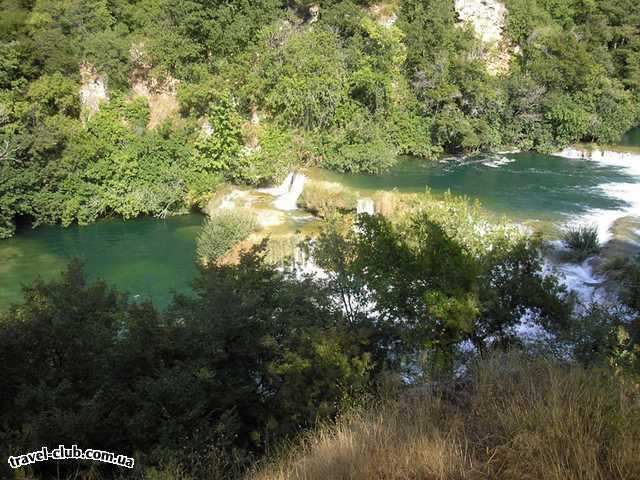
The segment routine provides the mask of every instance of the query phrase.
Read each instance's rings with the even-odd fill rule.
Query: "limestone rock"
[[[454,0],[455,8],[462,24],[471,24],[477,37],[483,43],[483,56],[489,72],[494,75],[508,72],[511,59],[513,55],[518,53],[517,46],[510,45],[504,34],[507,10],[504,4],[497,0]]]
[[[134,66],[130,79],[131,86],[135,96],[141,96],[147,99],[149,105],[150,115],[148,128],[154,128],[168,118],[175,116],[179,113],[180,106],[177,97],[177,89],[180,82],[168,73],[161,78],[150,77],[150,71],[152,67],[151,62],[147,55],[143,43],[132,45],[130,52],[131,60]]]
[[[79,91],[80,101],[84,117],[89,118],[99,111],[100,104],[109,100],[105,77],[99,74],[93,65],[85,63],[80,66],[81,87]]]
[[[148,100],[150,116],[148,128],[154,128],[165,120],[177,115],[180,107],[177,97],[177,91],[178,81],[168,74],[163,80],[149,79],[137,79],[132,84],[132,89],[135,95],[144,97]]]
[[[317,21],[319,17],[320,10],[320,6],[318,4],[314,4],[309,7],[307,15],[306,22],[310,24],[313,23],[317,22]]]
[[[506,8],[502,3],[497,0],[455,0],[455,7],[461,21],[471,23],[479,39],[483,42],[488,44],[501,42],[505,24],[506,14]]]

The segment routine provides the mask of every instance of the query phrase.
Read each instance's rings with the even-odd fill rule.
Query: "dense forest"
[[[391,166],[402,153],[432,159],[445,152],[464,153],[510,148],[548,151],[577,141],[616,142],[624,131],[638,123],[638,98],[640,90],[640,13],[634,0],[507,0],[504,38],[491,48],[481,42],[469,24],[460,23],[452,0],[409,0],[385,2],[274,0],[179,1],[175,0],[1,0],[0,31],[0,237],[12,236],[17,223],[89,223],[102,216],[170,215],[202,204],[221,182],[257,185],[281,178],[289,168],[307,164],[348,172],[379,172]]]

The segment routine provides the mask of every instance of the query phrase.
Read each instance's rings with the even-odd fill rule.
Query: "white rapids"
[[[602,150],[586,150],[575,148],[567,148],[554,155],[572,159],[578,159],[597,162],[603,165],[618,167],[630,176],[637,179],[636,183],[627,182],[602,184],[598,188],[608,196],[620,200],[627,205],[620,209],[613,210],[603,209],[592,209],[583,216],[571,223],[595,225],[598,229],[601,242],[605,243],[612,238],[611,228],[618,219],[629,216],[640,216],[640,153],[628,152],[621,152]]]
[[[305,175],[297,172],[290,172],[285,179],[279,186],[268,188],[259,189],[260,192],[268,194],[275,197],[273,204],[276,209],[286,211],[297,210],[297,202],[304,189],[307,178]]]

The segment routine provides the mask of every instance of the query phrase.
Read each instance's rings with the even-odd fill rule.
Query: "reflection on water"
[[[127,221],[117,220],[105,220],[89,226],[67,228],[48,226],[22,231],[12,239],[0,241],[0,308],[20,298],[21,283],[29,283],[39,275],[46,279],[55,278],[73,257],[83,260],[89,278],[100,278],[137,298],[151,298],[156,306],[165,307],[171,299],[170,290],[185,291],[197,272],[195,264],[195,239],[203,219],[202,215],[192,214],[161,220],[147,218]]]

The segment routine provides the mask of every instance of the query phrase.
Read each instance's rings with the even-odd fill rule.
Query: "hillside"
[[[613,142],[638,121],[638,93],[640,89],[640,48],[637,5],[631,0],[585,2],[452,0],[371,2],[349,0],[316,2],[271,0],[257,4],[243,0],[212,2],[160,0],[99,0],[39,1],[2,0],[0,27],[0,237],[12,236],[16,223],[90,223],[103,216],[165,216],[204,206],[221,182],[256,185],[282,180],[291,167],[318,166],[338,171],[377,173],[389,168],[404,153],[432,160],[444,153],[469,153],[510,148],[553,151],[579,141]]]
[[[284,455],[251,475],[250,480],[319,480],[418,479],[459,480],[463,479],[546,480],[601,478],[633,479],[640,476],[637,442],[640,438],[640,424],[637,420],[637,391],[619,384],[604,374],[511,353],[483,360],[474,365],[466,381],[439,389],[421,389],[405,392],[400,398],[372,407],[359,408],[305,436],[302,441]]]

